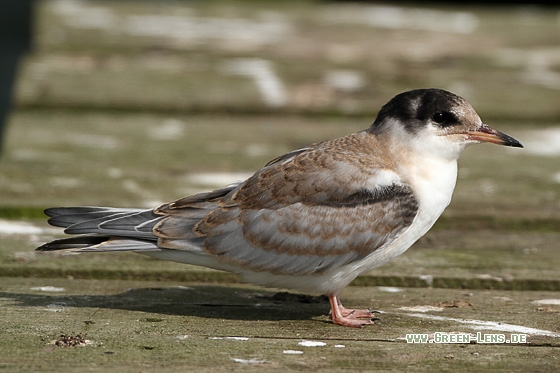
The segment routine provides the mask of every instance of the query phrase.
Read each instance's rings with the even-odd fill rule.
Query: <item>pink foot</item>
[[[330,317],[333,323],[345,326],[362,328],[363,326],[373,324],[372,318],[374,317],[374,314],[368,309],[357,310],[347,309],[342,305],[338,297],[334,295],[330,294],[328,295],[331,308]]]
[[[347,309],[340,304],[340,308],[341,312],[344,317],[360,318],[371,318],[375,317],[373,312],[369,309]]]

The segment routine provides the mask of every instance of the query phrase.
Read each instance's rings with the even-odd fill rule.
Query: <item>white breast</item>
[[[419,211],[416,219],[423,223],[423,225],[428,225],[426,229],[422,234],[426,233],[429,228],[433,225],[449,204],[455,187],[457,176],[457,162],[454,160],[433,159],[422,162],[422,166],[410,171],[410,183],[419,200]]]

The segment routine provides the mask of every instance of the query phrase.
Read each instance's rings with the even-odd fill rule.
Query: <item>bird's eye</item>
[[[439,124],[445,122],[445,114],[441,112],[436,112],[433,116],[433,121]]]
[[[453,125],[457,120],[454,114],[450,112],[437,112],[433,115],[432,119],[435,123],[446,126]]]

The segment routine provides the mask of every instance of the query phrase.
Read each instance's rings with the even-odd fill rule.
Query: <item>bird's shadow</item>
[[[327,298],[323,296],[312,296],[282,292],[278,293],[271,291],[228,286],[224,287],[209,285],[198,285],[185,287],[166,287],[132,288],[120,293],[107,295],[61,295],[5,292],[0,292],[0,298],[11,299],[16,302],[15,306],[44,307],[81,307],[137,311],[160,314],[184,316],[194,316],[238,320],[302,320],[309,319],[315,316],[327,314],[329,307]]]

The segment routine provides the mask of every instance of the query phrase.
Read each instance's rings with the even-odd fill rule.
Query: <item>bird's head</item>
[[[467,145],[485,142],[514,147],[523,147],[521,143],[513,138],[484,124],[472,106],[463,98],[445,90],[431,88],[408,91],[398,94],[382,107],[375,121],[368,131],[374,133],[387,136],[391,140],[409,146],[413,151],[431,154],[456,160]]]

